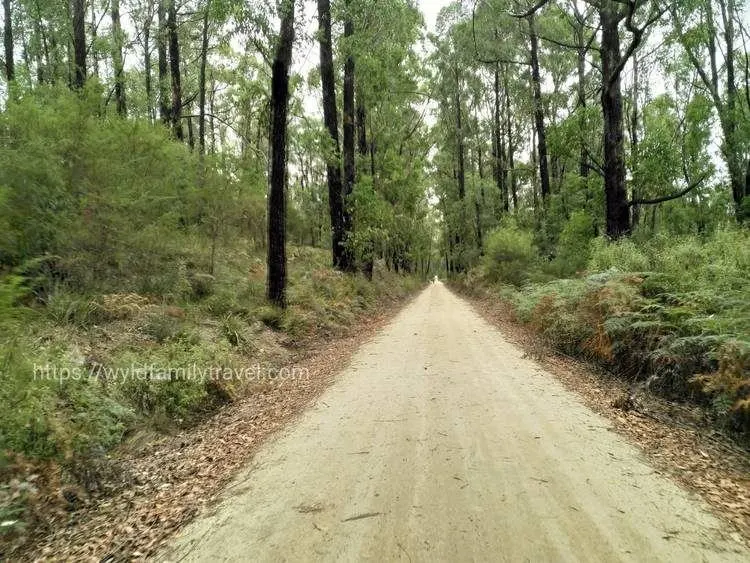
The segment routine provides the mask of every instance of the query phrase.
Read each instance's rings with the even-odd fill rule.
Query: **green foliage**
[[[487,238],[486,249],[483,266],[485,272],[488,279],[493,282],[500,282],[520,286],[529,278],[531,272],[536,265],[538,253],[533,243],[532,235],[513,224],[509,224],[492,232]]]
[[[542,284],[532,284],[510,296],[520,321],[529,325],[553,347],[567,354],[576,355],[604,364],[622,377],[643,382],[651,389],[677,399],[697,402],[708,406],[721,422],[745,434],[750,430],[750,383],[748,366],[750,333],[750,233],[740,229],[720,229],[707,238],[662,236],[636,244],[632,239],[612,243],[600,238],[592,241],[588,276],[582,279],[562,279]],[[566,235],[560,238],[559,249],[570,243],[573,249],[584,240]],[[581,232],[585,232],[583,220],[571,218],[571,223],[580,221]],[[487,282],[503,281],[486,273]]]
[[[589,270],[594,271],[602,271],[615,270],[621,272],[644,272],[650,270],[651,264],[648,256],[630,239],[625,239],[615,242],[608,241],[604,238],[597,238],[592,242]]]
[[[560,277],[566,277],[571,276],[586,269],[590,256],[590,246],[594,233],[592,220],[589,214],[582,209],[573,213],[563,228],[558,241],[553,268]]]

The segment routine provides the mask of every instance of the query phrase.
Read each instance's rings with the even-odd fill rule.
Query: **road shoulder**
[[[716,431],[695,423],[694,413],[686,412],[684,407],[651,396],[642,404],[624,404],[620,399],[628,396],[628,387],[626,383],[605,373],[599,373],[590,365],[562,355],[545,346],[528,330],[512,321],[508,306],[499,301],[462,293],[449,288],[461,298],[470,303],[476,312],[491,324],[499,329],[508,340],[524,350],[527,357],[532,358],[553,375],[569,390],[577,394],[585,405],[610,420],[617,432],[639,448],[657,471],[671,478],[689,491],[698,495],[708,504],[714,514],[729,523],[734,531],[732,537],[750,546],[750,454]]]

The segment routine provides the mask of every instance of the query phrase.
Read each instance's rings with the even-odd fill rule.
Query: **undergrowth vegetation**
[[[62,88],[41,88],[27,99],[9,105],[0,118],[0,283],[0,535],[14,534],[34,521],[32,500],[40,490],[53,491],[66,484],[91,492],[105,486],[112,468],[109,457],[114,449],[138,435],[170,431],[197,422],[223,404],[265,387],[276,369],[290,365],[296,354],[318,339],[340,335],[366,314],[419,288],[417,278],[392,273],[377,260],[372,282],[363,275],[345,275],[330,268],[330,250],[299,246],[289,247],[288,309],[268,307],[265,297],[265,178],[262,161],[224,155],[220,164],[207,155],[204,162],[186,146],[170,141],[167,131],[143,121],[103,117],[98,112],[99,95],[75,95]]]
[[[483,285],[486,293],[512,303],[516,319],[528,326],[556,350],[603,364],[619,376],[672,398],[705,405],[721,425],[746,436],[750,436],[750,232],[735,228],[720,229],[708,236],[661,236],[640,240],[638,236],[612,243],[598,237],[575,248],[565,248],[566,238],[561,238],[558,256],[586,256],[588,264],[575,275],[558,279],[559,258],[543,264],[532,259],[529,250],[531,235],[524,235],[514,226],[502,228],[490,236],[483,265],[460,280],[467,290]],[[519,256],[530,257],[521,262]]]

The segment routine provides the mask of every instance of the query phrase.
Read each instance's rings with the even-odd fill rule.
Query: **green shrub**
[[[589,270],[594,272],[614,269],[621,272],[641,272],[650,271],[651,265],[648,256],[629,239],[623,239],[613,242],[601,237],[594,240],[591,247],[591,257],[589,263]]]
[[[536,267],[538,253],[533,243],[533,236],[514,225],[508,225],[491,232],[486,241],[486,252],[483,263],[484,271],[490,282],[500,282],[518,286],[522,285],[530,276]]]
[[[590,244],[594,236],[593,222],[591,217],[587,212],[580,210],[573,213],[563,228],[558,241],[556,255],[553,265],[553,270],[561,277],[571,276],[586,269],[590,256]]]

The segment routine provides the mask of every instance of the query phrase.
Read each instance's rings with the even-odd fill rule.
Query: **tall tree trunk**
[[[493,123],[493,147],[495,152],[494,156],[495,172],[495,179],[497,187],[501,196],[502,208],[506,214],[509,210],[509,197],[507,181],[507,173],[505,165],[505,149],[503,141],[503,134],[501,130],[501,109],[500,86],[500,77],[499,64],[496,63],[494,71],[494,100]]]
[[[319,37],[320,47],[320,61],[324,122],[332,142],[333,153],[326,163],[332,243],[332,261],[334,267],[343,270],[345,236],[344,221],[343,187],[342,182],[339,138],[338,119],[333,61],[330,4],[330,0],[318,0]]]
[[[192,102],[186,106],[188,116],[187,114],[186,122],[188,135],[187,136],[188,147],[190,148],[191,152],[195,150],[195,140],[193,122],[193,118],[191,110]]]
[[[72,0],[72,18],[74,61],[74,76],[73,85],[75,89],[82,89],[85,85],[87,73],[86,72],[86,61],[87,51],[85,27],[86,4],[86,0]]]
[[[534,115],[536,134],[540,185],[541,189],[542,204],[544,205],[550,193],[550,180],[548,166],[546,134],[544,119],[544,109],[541,97],[541,84],[539,62],[538,57],[539,43],[536,28],[535,18],[533,15],[528,18],[530,38],[530,52],[531,72],[534,103]]]
[[[719,0],[724,28],[724,40],[725,44],[724,53],[726,73],[726,117],[722,120],[725,124],[726,151],[728,155],[728,165],[731,181],[737,220],[742,222],[750,218],[750,210],[743,206],[744,197],[750,197],[750,191],[746,181],[745,169],[738,129],[740,118],[737,112],[737,106],[738,90],[735,71],[735,16],[739,16],[735,0]]]
[[[153,18],[152,5],[149,3],[149,11],[144,23],[143,33],[144,57],[144,72],[147,109],[149,119],[153,122],[155,119],[153,103],[151,61],[150,42],[151,26]]]
[[[613,239],[617,239],[630,233],[630,217],[626,189],[626,175],[624,153],[623,107],[619,67],[621,62],[620,41],[618,26],[621,16],[617,13],[615,0],[604,0],[600,13],[602,33],[601,55],[602,65],[602,86],[601,99],[604,125],[604,173],[606,213],[606,235]]]
[[[90,52],[92,63],[93,76],[99,79],[99,58],[97,50],[95,47],[97,44],[97,25],[96,2],[92,1],[90,4],[90,13],[91,19],[90,23],[91,35],[91,47]]]
[[[111,4],[112,35],[113,37],[113,49],[112,53],[115,87],[115,95],[117,111],[119,115],[126,116],[127,112],[124,77],[123,58],[122,43],[123,45],[123,31],[121,26],[119,6],[119,0],[110,0]]]
[[[161,119],[164,125],[169,127],[171,120],[171,108],[170,97],[169,74],[167,51],[168,36],[166,12],[166,2],[171,0],[158,0],[157,14],[158,22],[157,45],[158,67],[159,105],[159,111]]]
[[[455,69],[456,88],[455,93],[455,119],[457,151],[457,180],[459,201],[463,202],[465,195],[465,157],[464,136],[462,118],[461,97],[460,88],[461,86],[458,65]]]
[[[170,114],[171,120],[171,125],[173,133],[178,140],[184,140],[184,134],[182,124],[182,101],[181,82],[180,59],[179,42],[177,28],[177,23],[176,0],[169,0],[169,4],[167,14],[167,23],[169,54],[169,61],[171,81],[172,101]]]
[[[585,60],[586,52],[582,30],[578,38],[577,63],[578,84],[577,85],[577,105],[579,113],[579,149],[580,153],[579,160],[579,174],[581,178],[588,179],[589,171],[589,167],[587,151],[586,111],[585,111],[587,103],[586,94]]]
[[[202,34],[201,54],[199,76],[199,116],[198,131],[199,153],[202,157],[206,151],[205,135],[206,125],[206,72],[208,52],[209,32],[209,12],[211,5],[211,0],[206,0],[206,4],[204,8]]]
[[[638,180],[639,140],[638,128],[639,116],[638,89],[639,89],[639,64],[637,53],[633,53],[633,79],[632,90],[630,136],[631,168],[635,180],[632,184],[633,200],[638,200],[640,195]],[[640,205],[636,204],[632,205],[631,220],[631,228],[636,228],[640,220]]]
[[[354,98],[355,62],[352,54],[348,54],[345,61],[344,72],[343,97],[343,155],[344,177],[344,226],[347,243],[344,248],[342,265],[342,269],[346,271],[355,271],[355,258],[352,246],[349,242],[353,236],[355,228],[352,213],[352,203],[351,199],[355,181],[355,102]],[[344,38],[350,38],[354,33],[354,27],[351,15],[347,13],[344,25]],[[350,8],[351,0],[346,0],[347,12]]]
[[[368,148],[366,126],[366,115],[367,115],[364,97],[360,88],[357,93],[356,100],[357,101],[356,108],[357,147],[358,153],[361,157],[366,157],[368,154]]]
[[[211,154],[216,154],[216,141],[215,118],[214,120],[215,112],[215,100],[216,90],[215,79],[212,73],[211,83],[211,87],[209,101],[210,114],[209,121],[209,127],[211,143],[210,148]]]
[[[12,13],[11,0],[3,0],[4,18],[4,43],[5,65],[5,73],[8,83],[12,82],[15,77],[14,52]]]
[[[507,75],[507,68],[506,66],[504,77],[505,105],[505,111],[507,142],[507,153],[508,177],[507,182],[512,197],[514,214],[518,212],[517,186],[514,157],[515,157],[515,144],[513,140],[513,126],[512,122],[510,98]]]
[[[280,7],[280,34],[272,68],[271,109],[270,166],[268,209],[267,300],[280,307],[286,307],[286,204],[285,197],[287,166],[286,160],[287,128],[287,119],[289,95],[289,70],[291,63],[294,38],[294,16],[295,0],[284,0]]]
[[[366,125],[366,107],[364,97],[361,89],[359,89],[356,96],[357,106],[356,112],[357,114],[357,139],[358,151],[360,158],[360,163],[365,162],[368,156],[368,147]],[[374,268],[374,245],[373,241],[368,239],[365,243],[363,255],[362,271],[363,271],[368,280],[372,280]]]

